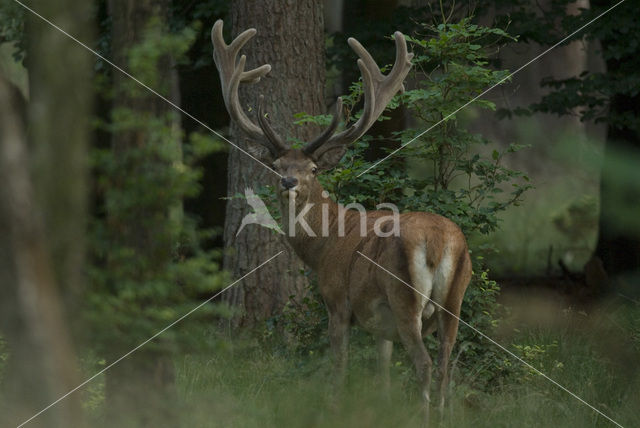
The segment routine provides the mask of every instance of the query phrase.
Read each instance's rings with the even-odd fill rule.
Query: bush
[[[85,318],[89,326],[90,340],[101,357],[114,357],[125,350],[132,348],[187,312],[227,282],[227,277],[219,268],[220,251],[205,251],[200,243],[212,237],[213,231],[199,229],[196,220],[184,212],[182,205],[185,198],[196,196],[200,190],[198,182],[202,172],[197,166],[201,158],[223,147],[221,142],[207,135],[192,134],[188,141],[175,129],[176,113],[172,111],[155,112],[150,97],[155,97],[134,82],[127,80],[102,95],[107,99],[121,100],[111,111],[110,119],[100,123],[101,130],[117,138],[118,143],[107,149],[92,147],[91,156],[98,202],[90,223],[89,237],[90,261],[88,268],[89,287],[86,293]],[[189,49],[195,37],[195,30],[188,27],[178,33],[167,32],[165,24],[153,18],[146,27],[144,39],[129,50],[127,67],[132,74],[162,91],[166,90],[167,79],[163,79],[159,70],[169,54],[179,57]],[[184,333],[185,324],[164,333],[159,339],[148,344],[146,348],[166,351],[186,342],[191,346],[197,343]],[[213,316],[220,308],[215,305],[206,305],[191,317],[186,324],[199,319],[210,323]],[[136,136],[136,144],[127,144],[131,136]]]

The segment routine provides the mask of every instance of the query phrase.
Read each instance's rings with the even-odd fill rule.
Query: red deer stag
[[[249,28],[227,45],[222,36],[223,23],[219,19],[211,30],[215,62],[219,71],[224,100],[231,117],[250,138],[267,149],[262,156],[282,176],[279,196],[285,223],[293,226],[287,237],[299,257],[317,273],[320,291],[329,313],[329,333],[338,384],[342,383],[346,366],[350,323],[354,321],[377,338],[381,373],[384,384],[388,389],[390,360],[394,341],[402,342],[413,361],[424,401],[424,412],[428,414],[432,362],[422,338],[436,331],[439,338],[439,397],[442,410],[448,377],[448,360],[457,335],[459,313],[464,293],[471,277],[471,263],[465,238],[458,226],[446,218],[431,213],[413,212],[390,216],[390,211],[355,212],[333,202],[317,180],[317,174],[335,166],[344,154],[348,145],[358,139],[372,126],[395,94],[403,89],[403,81],[409,71],[413,54],[407,52],[406,42],[402,33],[395,32],[396,59],[392,70],[385,77],[371,56],[357,40],[350,38],[347,42],[359,57],[357,62],[362,74],[365,109],[356,123],[335,134],[341,118],[341,98],[337,100],[336,113],[327,129],[300,149],[291,149],[270,125],[263,111],[263,98],[258,99],[258,125],[252,122],[242,109],[238,96],[239,83],[256,83],[271,70],[268,64],[244,72],[246,56],[237,57],[240,49],[257,31]],[[381,265],[407,283],[409,287],[371,262]]]

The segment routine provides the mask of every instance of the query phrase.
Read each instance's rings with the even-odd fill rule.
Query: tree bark
[[[35,16],[26,13],[26,27],[28,35],[27,58],[30,92],[29,106],[3,80],[0,98],[0,172],[2,184],[0,191],[0,320],[9,344],[10,356],[5,381],[8,409],[0,412],[6,419],[2,425],[11,426],[21,423],[77,386],[80,380],[69,327],[77,323],[67,322],[66,315],[76,310],[73,306],[83,284],[85,244],[87,146],[91,95],[91,56],[66,36]],[[90,3],[76,4],[70,0],[37,1],[32,5],[38,12],[82,40],[89,40],[91,30]],[[34,426],[83,426],[80,395],[72,394],[33,420]],[[29,127],[27,139],[24,118],[28,116]]]
[[[66,36],[35,16],[30,15],[27,24],[29,30],[28,63],[30,101],[28,114],[35,196],[41,208],[49,251],[53,258],[53,267],[56,280],[64,290],[64,297],[68,305],[76,306],[82,288],[85,247],[88,178],[87,155],[93,76],[92,78],[93,56]],[[35,6],[38,12],[82,41],[90,42],[92,34],[91,19],[91,5],[87,3],[78,4],[71,0],[38,1]]]
[[[77,386],[79,382],[76,360],[68,327],[64,319],[64,310],[47,241],[49,234],[40,215],[44,211],[37,205],[30,169],[23,118],[19,113],[22,104],[17,89],[12,88],[0,75],[0,196],[0,325],[9,345],[10,356],[3,385],[5,392],[0,411],[0,425],[15,426],[24,422]],[[73,394],[33,420],[30,426],[84,426],[79,394]],[[58,189],[60,198],[64,198],[65,189]],[[69,217],[67,222],[81,219]]]
[[[232,4],[232,27],[234,36],[249,28],[257,28],[257,35],[242,49],[247,58],[247,69],[267,63],[272,65],[272,71],[257,84],[241,86],[240,97],[243,106],[251,106],[254,112],[259,94],[265,95],[265,107],[275,128],[283,135],[304,140],[310,138],[319,129],[293,125],[293,114],[300,112],[319,114],[326,112],[323,94],[325,74],[323,12],[321,0],[238,0]],[[244,310],[242,324],[251,325],[278,313],[292,295],[302,295],[307,281],[302,273],[304,266],[286,242],[284,237],[258,225],[249,225],[236,237],[242,218],[251,211],[243,199],[232,199],[227,202],[224,234],[225,248],[224,266],[236,277],[241,276],[281,250],[286,252],[244,280],[225,294],[226,301]],[[266,185],[278,186],[277,176],[241,152],[232,148],[228,160],[228,195],[243,194],[246,188],[255,188]],[[246,138],[238,128],[232,125],[232,140],[244,148],[248,147]]]

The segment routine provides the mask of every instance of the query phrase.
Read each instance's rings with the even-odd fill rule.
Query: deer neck
[[[323,258],[324,252],[331,248],[331,242],[338,238],[338,204],[329,197],[320,183],[314,182],[310,189],[307,199],[303,201],[296,201],[295,209],[291,209],[288,200],[281,199],[281,207],[285,233],[289,242],[298,256],[314,270],[319,260]]]

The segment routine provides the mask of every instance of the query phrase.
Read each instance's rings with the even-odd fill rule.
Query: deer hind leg
[[[379,376],[384,396],[388,399],[390,398],[390,367],[393,348],[393,342],[379,337],[377,337],[378,365]]]
[[[448,385],[450,379],[448,369],[450,355],[456,340],[458,329],[460,313],[463,295],[471,276],[471,262],[466,253],[464,259],[460,261],[458,266],[453,274],[446,302],[443,308],[439,308],[436,315],[437,319],[437,333],[439,341],[438,372],[437,370],[438,380],[439,410],[442,418],[444,415],[444,408]]]
[[[452,316],[443,310],[438,310],[437,315],[438,327],[437,332],[439,340],[438,371],[437,369],[438,385],[438,409],[442,418],[444,415],[444,410],[445,400],[447,392],[449,380],[448,368],[450,355],[455,342],[458,328],[458,319]],[[459,315],[459,310],[456,314]]]
[[[412,285],[411,296],[412,303],[405,301],[403,307],[399,307],[394,312],[398,315],[402,310],[404,314],[398,318],[398,332],[402,342],[413,361],[415,367],[417,379],[423,399],[424,425],[428,424],[429,414],[432,361],[423,342],[423,317],[429,317],[429,310],[433,309],[429,302],[432,295],[434,277],[434,273],[427,264],[427,242],[422,242],[413,247],[407,254],[409,259],[408,270]]]

